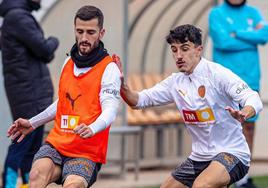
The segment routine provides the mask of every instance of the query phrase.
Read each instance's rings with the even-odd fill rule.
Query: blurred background
[[[171,29],[180,24],[190,23],[195,25],[202,29],[204,40],[204,56],[211,61],[212,45],[211,40],[208,35],[208,14],[212,6],[222,2],[215,0],[98,0],[42,0],[42,9],[34,14],[40,22],[47,36],[54,35],[60,40],[60,45],[56,53],[55,60],[49,65],[56,95],[61,68],[68,52],[75,41],[74,34],[73,20],[75,12],[83,5],[90,4],[97,6],[103,11],[105,19],[104,24],[106,31],[103,41],[110,54],[115,53],[121,57],[126,75],[164,75],[167,73],[176,72],[176,67],[170,54],[168,46],[165,41],[165,37]],[[129,125],[142,127],[142,133],[139,133],[140,144],[135,142],[135,134],[130,132],[117,132],[111,133],[108,155],[108,163],[104,168],[103,175],[113,173],[113,168],[121,167],[118,172],[132,170],[134,166],[138,164],[141,169],[148,170],[163,168],[175,167],[179,160],[184,159],[188,156],[191,149],[191,141],[184,129],[182,124],[175,121],[171,123],[160,125],[161,122],[156,125],[147,122],[148,128],[144,128],[145,123],[133,122],[127,109],[122,103],[118,117],[113,125],[115,127],[119,127]],[[268,175],[268,151],[267,142],[268,134],[267,117],[268,109],[268,45],[260,47],[260,54],[262,75],[261,88],[261,97],[264,104],[264,108],[257,123],[256,132],[254,143],[253,161],[256,166],[254,174],[259,175]],[[2,74],[0,74],[0,118],[1,122],[0,131],[0,141],[1,145],[0,156],[0,169],[2,169],[8,146],[10,141],[6,136],[6,132],[12,121],[3,85],[3,81]],[[249,4],[257,7],[261,12],[266,21],[268,19],[268,1],[262,0],[248,0]],[[138,157],[138,162],[132,164],[127,162],[122,167],[122,151],[125,151],[125,159],[129,161]],[[53,125],[49,123],[47,130]],[[139,182],[144,177],[139,176]],[[122,135],[130,135],[123,138],[122,140]],[[121,163],[115,163],[116,165],[111,165],[116,161]],[[99,182],[93,186],[97,187]],[[3,67],[0,62],[0,69]],[[155,179],[154,183],[159,182]],[[53,98],[56,99],[57,95]]]

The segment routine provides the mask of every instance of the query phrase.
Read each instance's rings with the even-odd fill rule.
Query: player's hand
[[[263,28],[264,26],[264,25],[260,23],[256,25],[255,29],[258,30]]]
[[[11,125],[7,132],[7,135],[9,138],[10,136],[12,140],[16,140],[14,139],[18,138],[17,142],[19,143],[20,142],[24,139],[26,135],[33,131],[34,128],[31,126],[30,122],[26,119],[19,118]]]
[[[229,113],[232,115],[233,119],[234,118],[240,122],[242,123],[246,120],[246,116],[245,112],[239,111],[241,110],[236,110],[229,106],[228,106],[224,109],[230,112]]]
[[[120,80],[121,78],[121,87],[123,87],[125,85],[124,78],[123,70],[122,65],[120,58],[120,57],[115,54],[112,55],[113,62],[115,62],[119,69],[121,73]]]
[[[77,133],[80,137],[85,138],[89,138],[93,136],[94,135],[93,132],[89,126],[83,123],[75,127],[74,130],[73,130],[76,135]]]
[[[115,54],[112,55],[113,62],[115,62],[119,69],[121,73],[121,77],[120,75],[121,81],[124,81],[124,78],[123,69],[120,57]]]
[[[236,33],[235,32],[231,32],[230,35],[232,38],[236,38]]]
[[[121,61],[120,57],[115,54],[112,55],[113,62],[115,62],[119,69],[122,75],[123,75],[123,70]]]

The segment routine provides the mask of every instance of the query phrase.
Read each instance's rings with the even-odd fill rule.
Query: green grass
[[[258,188],[268,188],[268,176],[259,176],[257,177],[253,177],[254,184],[256,184]],[[142,187],[145,188],[158,188],[161,186],[152,186],[150,187]],[[234,188],[232,185],[230,188]]]
[[[255,185],[259,188],[268,188],[268,176],[259,176],[257,177],[253,177],[253,181]],[[231,188],[234,188],[232,185]]]
[[[254,182],[256,182],[256,185],[260,188],[268,188],[268,176],[262,176],[254,178]]]

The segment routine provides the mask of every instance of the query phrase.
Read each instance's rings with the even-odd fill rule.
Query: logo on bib
[[[63,115],[61,117],[61,128],[66,129],[74,129],[78,124],[79,120],[79,116]]]
[[[212,110],[210,109],[212,108],[205,108],[207,109],[193,111],[187,110],[182,110],[184,119],[186,123],[191,123],[208,122],[215,121],[215,118]]]

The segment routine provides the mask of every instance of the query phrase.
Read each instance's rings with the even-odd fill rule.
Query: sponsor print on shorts
[[[67,115],[62,115],[61,118],[61,128],[64,129],[74,129],[78,124],[79,120],[79,116]]]
[[[215,120],[215,118],[213,112],[211,108],[205,108],[207,109],[193,111],[189,110],[182,110],[185,123],[195,124],[198,123],[202,123],[207,122],[207,123],[216,121]]]

